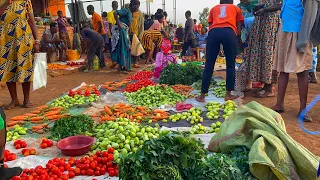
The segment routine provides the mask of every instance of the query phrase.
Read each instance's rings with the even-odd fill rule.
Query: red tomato
[[[108,171],[108,173],[110,177],[114,177],[116,174],[115,175],[115,170],[112,170]]]
[[[47,143],[47,147],[52,147],[53,146],[53,142],[52,141],[48,141]]]
[[[103,151],[102,153],[102,157],[108,157],[108,152],[107,151]]]
[[[43,149],[44,149],[48,147],[47,143],[43,143],[39,146]]]
[[[108,161],[113,161],[114,157],[113,154],[109,154],[108,157]]]
[[[15,147],[17,149],[21,149],[21,144],[16,144]]]
[[[108,147],[108,153],[109,153],[113,154],[114,152],[114,148],[110,147],[109,149]]]
[[[74,178],[76,174],[74,173],[76,172],[69,171],[68,174],[69,178]]]
[[[86,175],[87,173],[87,171],[85,170],[81,170],[81,175]]]
[[[106,157],[105,156],[102,160],[103,164],[107,164],[108,162],[108,158]]]
[[[4,153],[4,155],[5,157],[10,155],[11,154],[9,150],[5,150]]]
[[[23,141],[24,142],[21,142],[20,146],[21,144],[21,148],[26,148],[27,147],[27,143]]]
[[[107,162],[107,167],[110,168],[108,167],[113,167],[113,162],[109,161],[111,162]]]
[[[68,175],[64,174],[63,175],[59,177],[63,180],[68,180],[69,179]]]
[[[115,169],[115,176],[118,176],[119,172],[118,174],[118,169]]]
[[[87,175],[89,176],[93,176],[94,175],[94,171],[92,169],[88,169],[86,172]]]
[[[103,175],[105,175],[107,171],[106,170],[105,168],[101,168],[100,170],[100,174]]]
[[[81,174],[81,170],[79,168],[75,168],[75,175],[77,176]]]

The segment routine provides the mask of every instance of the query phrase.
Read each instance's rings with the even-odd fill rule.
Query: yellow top
[[[108,12],[107,19],[108,23],[112,24],[113,25],[117,24],[116,23],[116,19],[115,21],[114,14],[115,10],[110,11],[112,12]],[[109,30],[108,35],[110,39],[111,37],[111,33]]]

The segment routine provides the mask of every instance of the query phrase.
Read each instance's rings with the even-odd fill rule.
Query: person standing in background
[[[20,105],[17,94],[16,82],[23,84],[22,85],[24,97],[23,107],[28,108],[33,106],[30,100],[30,86],[33,79],[33,69],[34,53],[39,53],[39,45],[38,32],[34,18],[31,0],[13,0],[8,6],[0,18],[0,49],[3,56],[0,56],[0,82],[6,82],[11,98],[11,103],[6,108],[7,110],[12,109],[16,106]]]
[[[195,19],[193,19],[194,25],[194,29],[193,30],[195,34],[199,33],[198,25],[197,24],[197,20]],[[201,30],[201,29],[200,28],[200,30]]]
[[[60,40],[61,38],[68,49],[71,49],[71,43],[70,38],[67,32],[67,28],[65,27],[69,26],[68,22],[67,21],[63,16],[63,12],[62,11],[58,11],[58,18],[57,20],[59,31]]]
[[[138,52],[141,45],[140,41],[133,41],[133,36],[135,35],[140,39],[142,38],[144,29],[144,16],[140,9],[139,11],[140,5],[140,1],[138,0],[131,0],[130,3],[130,11],[132,15],[132,22],[129,28],[129,34],[132,45],[131,44],[132,63],[132,67],[135,68],[139,68],[138,61],[139,57],[141,54],[142,53]]]
[[[107,20],[108,13],[107,12],[103,12],[102,15],[102,19],[105,31],[106,31],[107,36],[109,32],[109,24]],[[109,40],[108,35],[107,38],[104,38],[104,43],[105,51],[106,53],[108,48],[109,50]]]
[[[181,23],[178,25],[178,27],[176,31],[176,38],[177,38],[179,42],[183,42],[184,38],[184,30]]]
[[[109,24],[109,30],[108,34],[109,42],[109,49],[110,55],[112,50],[111,39],[112,35],[112,31],[111,31],[113,26],[117,23],[116,22],[114,15],[114,12],[118,10],[118,2],[116,1],[112,1],[112,11],[108,12],[107,19],[107,20]],[[116,62],[112,60],[113,63],[110,66],[110,67],[112,70],[115,66],[116,68],[117,63]]]
[[[194,29],[195,25],[193,19],[191,17],[191,11],[186,11],[185,16],[187,20],[186,21],[185,26],[184,43],[182,52],[182,56],[185,56],[187,51],[190,48],[188,47],[195,48],[196,46],[196,39],[194,33]]]
[[[312,53],[313,57],[312,62],[312,68],[309,72],[310,83],[315,84],[319,83],[318,82],[318,80],[316,74],[317,70],[316,72],[318,58],[317,47],[313,47]]]
[[[93,5],[89,5],[88,7],[87,5],[87,10],[89,15],[92,15],[92,23],[94,30],[100,34],[103,38],[105,40],[107,39],[107,35],[105,30],[104,27],[101,16],[97,13],[94,11],[94,7]],[[104,55],[100,57],[99,56],[100,62],[100,68],[104,68],[106,66],[105,63]]]

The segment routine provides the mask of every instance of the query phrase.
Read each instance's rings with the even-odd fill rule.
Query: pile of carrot
[[[184,85],[178,84],[179,85],[174,85],[170,87],[177,93],[184,95],[185,97],[189,97],[191,92],[195,89],[191,86]]]
[[[167,112],[163,110],[153,110],[149,108],[140,106],[129,105],[123,104],[125,103],[121,103],[110,107],[111,106],[104,106],[104,108],[100,113],[100,122],[110,121],[114,121],[118,118],[127,118],[132,121],[134,122],[138,122],[139,123],[143,121],[147,121],[151,120],[154,122],[169,118],[170,114]]]
[[[122,88],[126,86],[126,85],[130,83],[130,80],[122,80],[124,81],[116,82],[105,82],[102,86],[101,84],[101,88],[103,88],[109,91],[117,91]]]
[[[55,64],[48,64],[48,69],[53,70],[62,70],[66,69],[71,68],[71,67],[67,65]]]
[[[34,124],[40,124],[44,121],[47,120],[54,121],[64,117],[70,116],[68,114],[64,114],[63,107],[56,107],[50,108],[49,106],[45,105],[44,106],[40,106],[35,109],[37,110],[32,111],[32,112],[11,118],[7,124],[7,126],[13,126],[17,124],[23,124],[26,122],[30,122]]]

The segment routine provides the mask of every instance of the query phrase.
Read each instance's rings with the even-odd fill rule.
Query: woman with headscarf
[[[258,0],[240,0],[240,2],[237,6],[241,9],[242,13],[245,18],[244,23],[244,28],[242,28],[242,31],[241,36],[242,42],[246,42],[248,35],[249,34],[254,20],[254,16],[253,13],[254,9],[258,4]]]
[[[162,24],[164,20],[164,16],[163,13],[157,12],[155,15],[156,19],[153,24],[148,30],[144,31],[142,39],[142,45],[143,47],[146,51],[147,58],[145,63],[149,62],[152,63],[152,56],[155,51],[155,55],[158,52],[162,42],[162,36],[161,31],[165,31],[162,28]]]
[[[184,34],[184,30],[181,23],[178,25],[177,31],[176,29],[176,38],[177,38],[179,42],[183,42]]]
[[[126,4],[125,7],[120,10],[118,10],[114,12],[114,16],[116,21],[116,25],[112,27],[111,33],[112,32],[111,44],[112,48],[111,57],[113,61],[117,62],[118,66],[118,71],[119,73],[123,72],[128,71],[131,69],[131,65],[130,44],[130,40],[128,32],[129,32],[129,28],[132,22],[132,18],[131,13],[129,8],[129,4]]]
[[[0,82],[6,82],[8,88],[11,96],[11,103],[5,109],[11,109],[20,104],[18,99],[16,85],[17,82],[22,83],[24,98],[23,107],[28,108],[32,107],[30,100],[30,86],[33,79],[33,66],[34,52],[39,52],[39,43],[38,34],[32,8],[31,0],[13,0],[7,7],[1,16],[0,21],[0,48],[1,52],[0,61]]]
[[[259,6],[254,11],[255,18],[252,27],[251,31],[247,39],[248,46],[245,50],[244,57],[243,56],[245,65],[244,72],[242,75],[243,80],[248,83],[247,87],[251,87],[251,82],[259,82],[264,84],[263,89],[256,92],[254,96],[262,98],[267,97],[274,97],[275,95],[273,85],[277,80],[278,73],[272,70],[275,53],[275,46],[277,33],[280,20],[279,15],[278,9],[273,8],[282,2],[279,0],[259,0]]]

